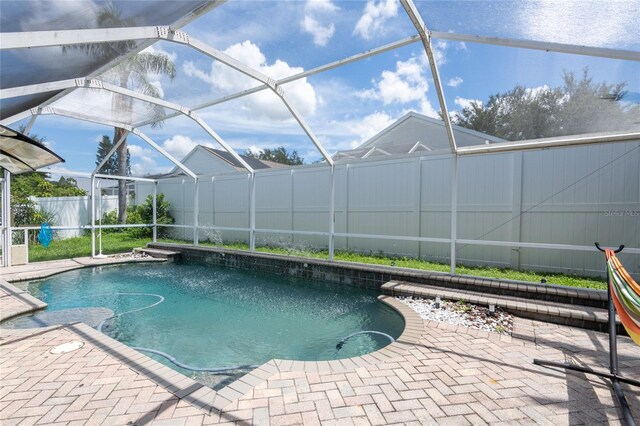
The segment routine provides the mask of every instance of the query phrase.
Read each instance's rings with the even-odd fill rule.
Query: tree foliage
[[[162,98],[161,90],[149,81],[149,74],[163,74],[174,80],[176,73],[176,66],[167,54],[161,53],[141,52],[120,62],[105,74],[102,78],[124,88],[131,89],[156,98]],[[125,56],[138,46],[135,40],[127,40],[117,42],[80,44],[63,47],[63,51],[72,50],[79,50],[90,56],[106,63],[116,57]],[[109,4],[97,12],[96,23],[99,28],[114,28],[135,26],[135,22],[123,18],[120,11],[114,4]],[[114,115],[127,124],[132,120],[134,106],[133,99],[127,96],[114,93],[111,107]],[[123,142],[118,146],[116,159],[118,176],[129,176],[131,172],[126,137]],[[126,197],[127,193],[125,180],[118,180],[118,187],[119,223],[126,223]],[[145,103],[153,127],[161,125],[165,115],[164,108],[158,105],[150,103]],[[115,127],[113,141],[116,142],[125,135],[126,129]]]
[[[109,136],[103,135],[102,139],[99,143],[96,155],[96,166],[100,164],[105,157],[110,152],[114,145]],[[119,152],[115,152],[104,165],[100,169],[98,173],[112,175],[118,175],[119,156]],[[126,156],[126,174],[128,177],[131,173],[130,158],[130,153],[127,147]]]
[[[586,68],[579,78],[572,72],[564,72],[562,86],[554,88],[544,87],[533,89],[517,86],[506,93],[491,95],[486,103],[473,102],[453,115],[452,119],[455,124],[508,140],[524,140],[596,132],[625,130],[637,125],[640,109],[638,105],[630,106],[620,102],[625,96],[626,83],[612,84],[594,82]]]
[[[282,164],[291,165],[300,165],[304,164],[304,158],[299,156],[296,150],[288,152],[284,146],[282,146],[272,149],[266,148],[258,153],[255,153],[249,150],[246,151],[245,155],[249,157],[256,158],[262,160],[270,161]]]

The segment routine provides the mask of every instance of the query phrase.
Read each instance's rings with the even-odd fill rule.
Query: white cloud
[[[200,70],[193,62],[186,62],[183,67],[185,74],[189,76],[198,78],[212,85],[212,91],[222,94],[233,93],[253,87],[260,84],[221,63],[214,61],[210,73]],[[272,64],[268,63],[265,56],[257,45],[248,40],[241,43],[235,44],[224,50],[226,54],[248,66],[276,80],[305,70],[300,67],[292,67],[286,62],[278,59]],[[243,98],[239,101],[247,116],[282,121],[291,119],[291,115],[279,98],[271,90],[265,90]],[[304,78],[288,84],[283,87],[288,97],[302,115],[315,115],[318,101],[314,87]]]
[[[469,99],[460,97],[456,97],[454,101],[454,103],[463,109],[466,108],[471,107],[474,103],[478,105],[482,105],[484,103],[480,100],[474,99]]]
[[[147,158],[155,157],[157,155],[157,151],[146,148],[141,147],[137,145],[127,144],[127,147],[132,158],[134,157]]]
[[[373,82],[373,88],[356,93],[357,96],[366,99],[381,100],[384,105],[417,103],[420,112],[431,117],[438,117],[437,111],[433,107],[427,97],[429,86],[427,75],[426,57],[422,56],[409,58],[407,61],[397,61],[395,71],[385,70],[381,73],[381,79]]]
[[[388,19],[396,16],[398,12],[398,5],[397,0],[380,0],[376,2],[375,0],[369,0],[364,9],[363,14],[358,21],[354,29],[353,34],[361,37],[364,39],[371,39],[380,34],[384,33],[384,29],[383,26]]]
[[[347,130],[358,138],[358,139],[351,141],[351,149],[355,148],[362,143],[378,133],[385,128],[392,124],[395,120],[387,114],[383,112],[375,112],[364,117],[364,118],[351,121],[346,123]]]
[[[333,15],[341,9],[335,5],[329,0],[308,0],[305,6],[305,14],[301,24],[303,31],[313,35],[314,44],[324,47],[335,33],[335,27],[334,23],[330,21]]]
[[[382,100],[385,105],[396,103],[405,103],[422,100],[429,87],[428,82],[424,73],[424,66],[417,58],[413,57],[406,61],[400,61],[396,62],[396,71],[383,70],[380,81],[374,81],[374,88],[359,93],[360,97],[372,99]]]
[[[451,87],[457,87],[461,84],[462,84],[464,80],[461,77],[457,76],[448,80],[446,84]]]
[[[170,154],[180,161],[197,145],[214,146],[214,144],[209,141],[201,141],[193,140],[191,137],[183,135],[176,135],[166,140],[162,143],[162,147]]]

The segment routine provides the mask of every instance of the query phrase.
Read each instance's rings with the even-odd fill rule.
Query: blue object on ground
[[[38,241],[46,248],[48,247],[52,240],[52,230],[50,224],[46,222],[41,225],[40,231],[38,237]]]

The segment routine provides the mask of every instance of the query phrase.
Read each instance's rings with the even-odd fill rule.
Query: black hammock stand
[[[616,313],[614,304],[611,293],[611,279],[609,275],[609,270],[607,267],[608,316],[609,342],[609,372],[594,370],[588,367],[584,367],[573,364],[534,359],[533,363],[540,366],[555,367],[590,374],[609,379],[611,380],[613,390],[619,402],[624,424],[630,426],[636,425],[629,406],[620,383],[624,383],[640,387],[640,381],[628,378],[620,375],[618,364],[617,344]],[[620,245],[618,249],[614,250],[614,253],[619,253],[624,249],[624,245]],[[599,251],[605,252],[596,241],[595,246]]]

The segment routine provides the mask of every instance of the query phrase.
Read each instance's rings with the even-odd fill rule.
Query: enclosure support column
[[[456,269],[456,250],[457,228],[457,194],[458,188],[457,177],[457,156],[454,152],[451,159],[451,170],[452,174],[451,191],[451,243],[450,266],[450,273],[455,275]]]
[[[199,182],[198,178],[195,178],[194,197],[194,216],[193,239],[193,243],[196,247],[198,244],[198,227],[199,205]]]
[[[91,253],[92,257],[96,257],[95,242],[95,190],[96,180],[95,176],[91,176],[91,188],[90,192],[91,204],[91,211],[90,215],[91,219]]]
[[[6,169],[4,170],[3,189],[2,194],[3,198],[2,225],[4,229],[3,238],[3,266],[11,266],[11,246],[12,242],[11,219],[11,208],[10,204],[11,200],[11,188],[10,181],[11,173]]]
[[[521,152],[514,152],[512,160],[513,164],[512,169],[512,199],[511,222],[511,242],[521,242],[522,189],[523,153]],[[512,269],[519,270],[520,266],[520,247],[512,247],[510,261]]]
[[[249,218],[250,236],[249,240],[250,244],[250,251],[255,253],[255,212],[256,208],[255,203],[255,173],[251,173],[249,176],[250,180],[250,195]]]
[[[330,174],[330,193],[331,199],[330,199],[329,222],[329,251],[328,260],[333,262],[334,258],[334,243],[335,221],[335,166],[332,164]]]
[[[157,242],[157,205],[156,207],[157,199],[157,188],[158,182],[156,181],[155,180],[153,189],[152,212],[152,222],[153,226],[152,233],[152,242]]]

